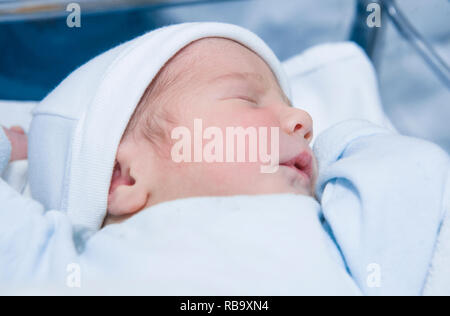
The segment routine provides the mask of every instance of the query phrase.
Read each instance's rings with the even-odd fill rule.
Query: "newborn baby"
[[[318,164],[309,146],[312,139],[312,119],[306,112],[292,107],[288,82],[275,55],[256,35],[236,26],[216,23],[194,23],[171,26],[154,31],[102,54],[73,73],[40,103],[34,112],[28,148],[30,190],[34,199],[24,198],[0,180],[0,284],[51,280],[61,285],[73,263],[78,263],[87,279],[101,276],[110,281],[120,277],[130,282],[141,280],[152,287],[154,294],[240,295],[333,294],[420,294],[425,282],[440,226],[448,208],[449,156],[433,144],[395,134],[365,121],[347,121],[332,127],[317,138],[314,149]],[[23,130],[15,129],[0,131],[0,173],[11,159],[27,157]],[[229,129],[244,131],[244,137],[229,146]]]
[[[207,38],[193,43],[179,52],[163,69],[147,90],[129,124],[118,150],[109,196],[107,223],[121,219],[160,202],[195,196],[216,196],[249,194],[291,193],[313,195],[316,167],[309,145],[312,138],[312,119],[305,111],[293,108],[268,65],[256,54],[239,43],[227,39]],[[260,166],[264,163],[258,159],[254,162],[175,162],[171,154],[176,142],[171,138],[172,132],[178,125],[186,127],[194,135],[194,119],[202,119],[203,128],[210,127],[218,128],[226,136],[226,127],[259,128],[279,128],[279,138],[271,141],[279,143],[279,167],[272,173],[261,173]],[[249,139],[235,151],[243,150],[249,157]],[[222,151],[229,149],[223,144]]]

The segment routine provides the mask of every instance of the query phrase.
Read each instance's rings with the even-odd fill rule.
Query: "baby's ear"
[[[132,177],[133,172],[126,160],[122,162],[119,158],[116,162],[111,182],[108,199],[108,213],[113,216],[122,216],[131,215],[145,208],[148,201],[149,195],[144,186],[140,186],[136,179]]]

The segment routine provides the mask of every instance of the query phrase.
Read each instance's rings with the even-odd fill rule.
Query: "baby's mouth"
[[[299,154],[293,158],[285,162],[281,163],[280,162],[280,166],[285,166],[290,168],[293,169],[304,177],[305,177],[310,181],[312,181],[313,175],[313,159],[311,154],[306,151],[304,151]]]

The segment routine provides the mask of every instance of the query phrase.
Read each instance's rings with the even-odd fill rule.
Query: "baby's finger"
[[[24,135],[25,133],[24,129],[22,127],[18,126],[13,126],[9,128],[11,129],[10,130],[17,133]]]

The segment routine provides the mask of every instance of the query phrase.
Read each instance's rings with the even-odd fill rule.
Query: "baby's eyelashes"
[[[253,108],[261,108],[262,106],[255,100],[249,98],[241,97],[235,97],[226,99],[240,105],[241,106]]]
[[[244,96],[241,96],[233,98],[236,99],[244,101],[251,104],[251,105],[258,106],[258,102],[255,100],[249,97]]]
[[[220,100],[225,101],[242,101],[253,106],[258,106],[259,104],[259,103],[255,97],[253,97],[245,95],[232,95],[234,96],[229,96],[221,98],[220,99]]]

